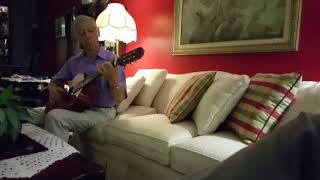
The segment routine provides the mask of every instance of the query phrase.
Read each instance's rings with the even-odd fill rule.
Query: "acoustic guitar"
[[[45,112],[48,112],[53,109],[65,109],[74,111],[78,112],[82,112],[87,109],[90,109],[93,105],[93,97],[96,92],[96,86],[92,83],[96,79],[102,75],[97,72],[92,75],[86,77],[81,81],[74,84],[70,86],[69,90],[62,93],[62,100],[52,103],[48,102],[46,105]],[[113,67],[118,65],[123,66],[136,61],[141,58],[144,54],[144,48],[140,47],[122,55],[112,62]],[[77,77],[77,76],[70,82],[75,82]],[[59,86],[64,87],[64,84]]]

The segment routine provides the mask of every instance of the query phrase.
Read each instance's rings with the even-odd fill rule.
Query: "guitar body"
[[[82,112],[86,110],[87,109],[91,109],[89,108],[93,107],[93,95],[96,94],[97,90],[95,85],[94,84],[90,84],[83,88],[82,88],[81,92],[77,95],[73,95],[66,93],[62,95],[63,97],[63,99],[61,101],[53,103],[48,102],[46,105],[45,111],[46,113],[52,110],[53,109],[65,109],[77,112]]]
[[[67,91],[60,95],[64,98],[58,102],[50,103],[49,101],[46,105],[45,111],[46,113],[54,109],[65,109],[78,112],[82,112],[87,109],[90,109],[93,105],[94,96],[97,92],[97,89],[94,83],[90,83],[102,75],[97,73],[93,75],[88,77],[84,77],[84,74],[80,73],[71,80],[69,84],[71,88]],[[139,59],[143,56],[144,52],[143,48],[139,47],[119,57],[115,62],[114,66],[119,65],[124,66],[129,63],[133,62]]]

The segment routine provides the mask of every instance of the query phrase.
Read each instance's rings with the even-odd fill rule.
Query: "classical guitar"
[[[63,98],[61,101],[53,103],[47,102],[45,112],[48,112],[53,109],[65,109],[74,111],[79,112],[81,112],[92,107],[93,99],[92,94],[93,96],[96,92],[96,88],[92,82],[96,79],[101,76],[101,74],[97,72],[92,75],[86,77],[81,81],[77,83],[74,85],[70,86],[69,90],[64,92],[65,93],[61,94]],[[118,66],[116,65],[124,66],[135,61],[136,61],[141,58],[144,54],[144,48],[140,47],[122,55],[112,62],[113,66]],[[78,91],[81,90],[80,94]],[[78,92],[78,95],[74,95],[77,93]]]

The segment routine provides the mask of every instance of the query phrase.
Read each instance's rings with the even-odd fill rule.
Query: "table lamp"
[[[134,20],[131,15],[127,12],[122,4],[118,3],[110,3],[107,7],[103,12],[99,14],[96,20],[96,23],[99,28],[100,32],[99,41],[107,41],[111,42],[116,43],[115,47],[115,51],[116,55],[119,55],[119,48],[118,50],[119,41],[121,41],[125,43],[129,43],[133,41],[136,41],[137,35],[136,25]]]

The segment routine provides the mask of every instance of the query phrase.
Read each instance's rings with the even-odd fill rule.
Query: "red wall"
[[[320,42],[319,44],[320,24],[318,21],[320,17],[320,1],[316,0],[307,0],[303,2],[299,51],[295,52],[260,53],[250,54],[236,54],[214,55],[184,56],[172,56],[172,44],[173,24],[174,0],[168,0],[154,1],[148,0],[115,0],[112,2],[120,2],[124,4],[131,15],[135,19],[138,31],[138,41],[127,45],[127,51],[135,48],[141,46],[145,49],[145,54],[143,58],[134,64],[127,66],[127,75],[133,75],[139,68],[166,68],[171,73],[181,73],[202,70],[219,70],[237,73],[243,73],[252,75],[258,72],[265,72],[282,73],[294,71],[298,71],[304,73],[304,80],[320,80]]]

